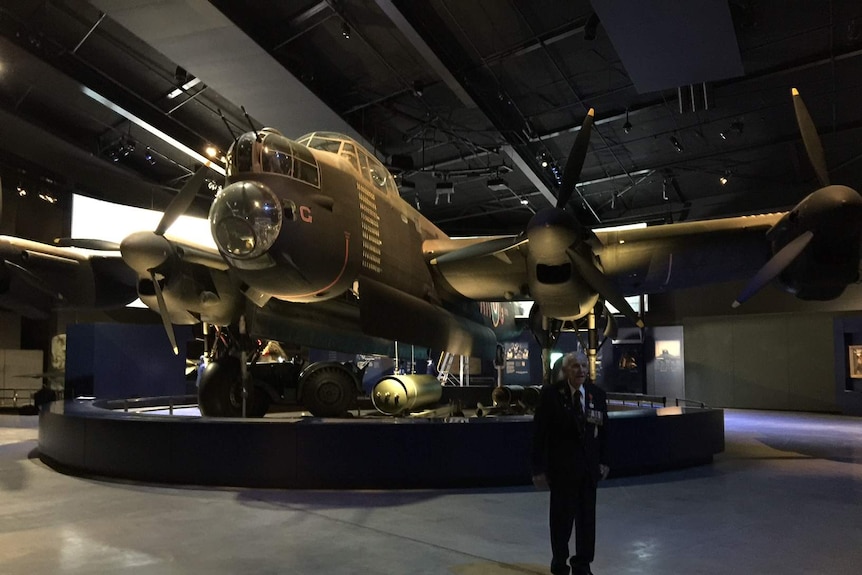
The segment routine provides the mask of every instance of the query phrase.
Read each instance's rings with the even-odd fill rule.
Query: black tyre
[[[254,385],[254,390],[251,395],[251,407],[248,411],[248,416],[257,418],[262,417],[266,414],[270,405],[270,398],[266,390],[260,388]]]
[[[198,403],[202,415],[214,417],[242,417],[242,389],[240,363],[239,358],[229,356],[211,362],[206,366],[201,376],[198,392]],[[247,415],[251,415],[251,409],[254,404],[254,386],[249,385],[247,401]]]
[[[328,366],[317,369],[307,374],[301,382],[302,402],[313,415],[320,417],[332,417],[342,415],[353,405],[357,394],[356,386],[351,375],[343,369],[333,366]]]

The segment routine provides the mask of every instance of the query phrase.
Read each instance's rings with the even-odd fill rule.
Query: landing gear
[[[313,364],[300,371],[295,363],[255,364],[264,347],[261,341],[255,340],[246,335],[240,324],[240,329],[216,328],[214,345],[209,355],[211,359],[200,375],[198,386],[198,403],[202,415],[216,417],[264,417],[271,402],[293,404],[297,399],[316,417],[334,417],[344,415],[355,403],[359,393],[364,372],[351,363],[325,362]]]
[[[354,403],[357,396],[357,379],[347,366],[341,364],[325,363],[317,363],[308,367],[300,375],[300,400],[313,415],[320,417],[330,417],[342,415],[350,409]]]
[[[538,305],[534,305],[530,313],[529,324],[537,341],[542,349],[543,385],[554,382],[558,376],[550,364],[550,355],[557,342],[564,325],[563,321],[542,315]],[[585,318],[587,331],[587,340],[586,344],[578,335],[579,341],[587,356],[589,364],[589,375],[592,381],[596,381],[597,365],[597,353],[604,341],[599,343],[596,315],[596,310],[602,307],[604,303],[600,303],[588,313]],[[604,336],[606,340],[616,329],[612,316],[608,311],[608,323],[605,329]],[[573,329],[578,330],[577,324]]]
[[[240,359],[235,356],[227,355],[208,363],[201,375],[198,390],[198,403],[202,415],[218,417],[243,417],[243,390]],[[252,405],[254,393],[253,385],[247,385],[246,406],[248,415],[252,415],[247,408]]]

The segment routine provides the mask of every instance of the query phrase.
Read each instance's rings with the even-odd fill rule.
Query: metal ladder
[[[468,358],[464,356],[459,356],[459,376],[456,377],[450,374],[450,370],[455,357],[455,355],[448,352],[443,352],[437,365],[437,378],[441,385],[453,385],[464,386],[469,385],[469,371]]]

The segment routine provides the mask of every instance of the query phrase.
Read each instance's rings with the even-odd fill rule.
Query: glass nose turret
[[[212,234],[220,250],[229,257],[240,259],[252,259],[264,254],[274,243],[281,229],[283,216],[281,204],[277,196],[264,184],[254,181],[240,181],[231,184],[223,189],[216,197],[210,209],[209,217]]]

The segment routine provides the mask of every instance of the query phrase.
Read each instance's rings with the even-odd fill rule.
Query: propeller
[[[821,186],[825,187],[829,185],[829,179],[823,150],[817,130],[799,93],[796,88],[792,88],[792,94],[795,113],[802,138],[810,161],[816,173]]]
[[[163,293],[156,276],[155,272],[151,270],[150,275],[155,291],[160,314],[162,322],[170,342],[174,355],[178,355],[178,347],[173,328],[167,308]]]
[[[606,318],[606,322],[605,327],[603,331],[603,337],[606,339],[615,339],[617,335],[618,331],[618,327],[615,319],[613,313],[604,305],[602,315]]]
[[[159,236],[163,236],[167,229],[175,222],[177,218],[185,213],[191,205],[206,176],[207,169],[212,163],[206,162],[186,183],[172,200],[165,210],[162,218],[154,233]]]
[[[781,273],[805,248],[813,238],[813,232],[806,231],[787,244],[772,257],[757,273],[750,281],[732,304],[733,309],[738,307]]]
[[[432,259],[430,262],[432,265],[448,263],[489,255],[493,255],[504,252],[528,242],[528,240],[523,233],[516,236],[508,238],[498,238],[470,245],[453,251]]]
[[[164,237],[166,231],[189,208],[202,184],[210,164],[208,161],[188,180],[166,208],[162,217],[154,232],[136,232],[126,237],[119,246],[124,261],[140,275],[149,276],[153,284],[162,322],[175,355],[178,355],[178,347],[169,313],[163,292],[156,275],[158,269],[170,259],[174,252],[171,242]]]
[[[566,252],[581,277],[598,293],[603,296],[606,300],[640,328],[644,328],[644,323],[618,289],[610,281],[607,276],[585,257],[570,247]]]
[[[59,247],[73,247],[93,250],[106,251],[119,251],[120,247],[119,243],[99,239],[77,238],[54,238],[54,244]]]
[[[565,167],[556,205],[556,209],[564,209],[570,200],[580,176],[588,148],[589,140],[594,118],[594,109],[590,108],[582,124],[581,129],[571,150]]]
[[[813,239],[814,233],[808,230],[793,239],[782,248],[756,273],[733,303],[731,307],[736,308],[755,294],[784,270],[798,257]],[[829,180],[823,148],[816,128],[798,90],[792,87],[791,92],[798,126],[810,161],[822,187],[829,186]]]
[[[52,299],[60,301],[64,300],[64,296],[58,291],[54,289],[41,278],[22,266],[8,260],[3,260],[1,264],[7,268],[9,272],[28,284],[31,288],[48,296]]]

